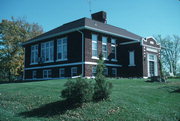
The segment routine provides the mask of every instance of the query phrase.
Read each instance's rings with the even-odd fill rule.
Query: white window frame
[[[37,72],[38,71],[34,70],[32,72],[32,79],[36,79],[37,77]]]
[[[117,68],[112,68],[112,75],[116,77],[117,77]],[[114,72],[116,73],[113,73]]]
[[[67,59],[67,37],[64,37],[57,40],[57,61],[66,61]],[[61,58],[59,58],[58,54],[60,51],[62,55],[61,54]],[[66,40],[66,43],[64,43],[64,40]],[[60,48],[62,49],[59,49]]]
[[[106,59],[108,58],[108,45],[107,47],[108,38],[103,36],[102,39],[102,50],[103,58]],[[103,46],[105,46],[106,47],[106,51],[103,50]],[[105,57],[104,55],[105,52]]]
[[[71,70],[71,77],[77,76],[77,67],[72,67]],[[74,76],[74,74],[75,74],[75,75]]]
[[[38,44],[34,45],[32,45],[31,48],[31,65],[34,64],[38,64]]]
[[[66,68],[60,68],[59,71],[59,77],[64,77],[65,77],[65,69]],[[63,74],[62,75],[62,73],[63,70]],[[64,75],[64,76],[61,76],[63,75]]]
[[[92,34],[92,58],[94,59],[98,59],[98,35],[96,34]],[[93,44],[96,44],[97,48],[93,48]],[[93,55],[93,51],[96,51],[97,55]],[[94,36],[96,39],[97,40],[94,40]]]
[[[50,69],[46,69],[48,70],[43,70],[43,78],[46,79],[53,77],[52,76],[52,70]],[[46,72],[47,76],[45,78],[45,74]]]
[[[44,63],[54,62],[54,41],[50,41],[42,43],[41,44],[41,58]],[[49,60],[46,60],[46,58],[49,58]]]
[[[117,61],[117,56],[116,43],[116,39],[111,38],[111,54],[112,52],[112,48],[115,48],[115,57],[110,60],[112,61]]]
[[[136,66],[135,63],[135,51],[129,51],[129,65],[127,66]]]

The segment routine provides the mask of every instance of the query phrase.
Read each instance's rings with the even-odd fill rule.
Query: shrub
[[[112,83],[108,82],[106,82],[105,78],[101,77],[103,78],[96,78],[96,83],[95,84],[94,91],[93,100],[96,101],[105,100],[109,98],[111,93],[112,85]]]
[[[92,100],[93,92],[93,85],[91,81],[87,81],[87,80],[80,78],[75,79],[77,80],[69,80],[67,81],[69,82],[65,83],[64,87],[65,85],[65,89],[63,89],[61,93],[61,97],[64,98],[74,104],[81,104],[85,102],[91,101]]]
[[[96,82],[94,87],[94,91],[93,100],[96,101],[104,100],[110,97],[112,87],[112,83],[106,81],[105,79],[104,72],[103,74],[104,70],[105,67],[104,62],[102,54],[100,54],[98,64],[96,69],[97,73],[95,79]]]

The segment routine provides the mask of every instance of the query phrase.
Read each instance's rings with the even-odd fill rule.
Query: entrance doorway
[[[149,61],[149,69],[150,77],[155,76],[155,66],[153,65],[155,65],[154,62],[155,61]]]

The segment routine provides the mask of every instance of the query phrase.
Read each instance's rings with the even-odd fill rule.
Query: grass
[[[55,120],[68,121],[77,121],[81,120],[86,121],[99,121],[103,120],[112,121],[119,121],[117,120],[130,121],[138,120],[145,121],[176,121],[180,120],[180,80],[176,79],[172,79],[167,83],[152,83],[146,82],[142,79],[107,79],[112,82],[114,87],[112,92],[111,99],[106,101],[102,101],[97,103],[92,102],[83,104],[82,107],[76,107],[72,106],[67,102],[60,98],[60,92],[63,88],[63,84],[68,80],[54,80],[35,82],[20,83],[16,83],[0,84],[0,120],[5,121],[51,121]]]

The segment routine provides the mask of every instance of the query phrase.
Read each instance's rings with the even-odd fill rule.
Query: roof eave
[[[99,29],[87,26],[83,26],[81,27],[75,28],[62,32],[61,32],[47,36],[38,38],[37,39],[33,39],[29,41],[27,41],[23,43],[22,42],[22,46],[26,46],[25,45],[40,41],[46,39],[61,35],[65,34],[79,30],[85,29],[90,30],[97,32],[99,32],[111,35],[118,37],[120,37],[136,41],[141,41],[138,39],[134,39],[136,38],[129,37],[115,33]]]

